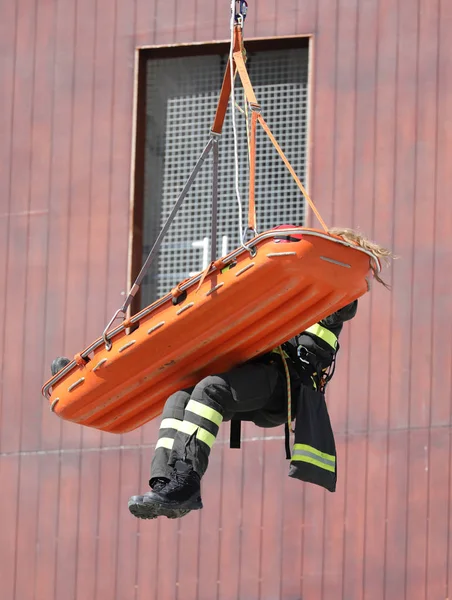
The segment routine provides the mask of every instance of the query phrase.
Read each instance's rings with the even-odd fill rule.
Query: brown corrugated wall
[[[344,330],[337,373],[329,391],[329,406],[338,444],[339,484],[335,494],[288,479],[281,432],[245,427],[242,451],[228,449],[226,430],[214,450],[203,490],[204,510],[178,521],[138,522],[127,512],[127,496],[145,490],[157,423],[122,437],[65,424],[50,413],[39,393],[54,355],[74,354],[97,336],[121,301],[127,282],[134,64],[136,46],[228,39],[230,0],[6,0],[0,3],[0,347],[1,409],[0,432],[0,600],[362,600],[445,600],[451,597],[451,450],[452,96],[452,1],[444,0],[251,0],[245,31],[246,38],[313,34],[310,177],[310,190],[327,224],[359,227],[400,255],[387,275],[393,292],[377,287],[361,302],[358,318]]]

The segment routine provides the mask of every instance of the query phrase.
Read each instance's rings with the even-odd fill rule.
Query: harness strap
[[[235,448],[240,449],[241,445],[241,419],[232,419],[230,423],[230,448]]]
[[[286,421],[285,426],[285,445],[286,459],[290,460],[291,459],[290,438],[290,431],[288,423]]]

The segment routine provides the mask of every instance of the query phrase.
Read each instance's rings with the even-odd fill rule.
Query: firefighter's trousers
[[[195,387],[176,392],[167,399],[163,412],[159,431],[159,435],[151,467],[151,483],[154,478],[161,477],[169,478],[176,461],[181,459],[191,462],[195,471],[202,477],[207,468],[210,451],[215,440],[221,423],[235,417],[245,421],[253,421],[257,426],[270,427],[285,423],[287,411],[286,381],[278,361],[266,363],[258,362],[246,363],[222,374],[209,376],[200,381]]]

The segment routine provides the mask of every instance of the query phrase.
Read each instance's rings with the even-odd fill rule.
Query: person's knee
[[[183,421],[185,407],[191,395],[186,391],[178,391],[167,398],[162,414],[162,418],[176,418]]]
[[[207,404],[219,411],[222,415],[226,416],[230,412],[234,402],[232,392],[229,384],[223,376],[219,375],[210,375],[201,380],[195,387],[191,396],[193,400],[196,400]]]

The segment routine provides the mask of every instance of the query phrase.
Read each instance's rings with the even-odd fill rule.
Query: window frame
[[[208,55],[223,55],[229,53],[230,43],[225,41],[215,41],[202,43],[154,46],[143,46],[136,48],[135,54],[132,147],[131,169],[129,246],[127,279],[129,290],[142,268],[143,231],[144,213],[145,159],[146,127],[147,68],[148,61],[155,59],[172,58],[179,58]],[[308,102],[310,106],[313,92],[312,81],[313,35],[298,35],[264,38],[245,39],[245,47],[250,53],[268,50],[278,50],[302,48],[308,48]],[[311,115],[309,110],[307,120],[308,131],[306,149],[307,160],[305,173],[306,187],[309,191],[310,171],[311,137]],[[137,313],[141,308],[141,290],[139,290],[133,299],[131,306],[131,314]]]

